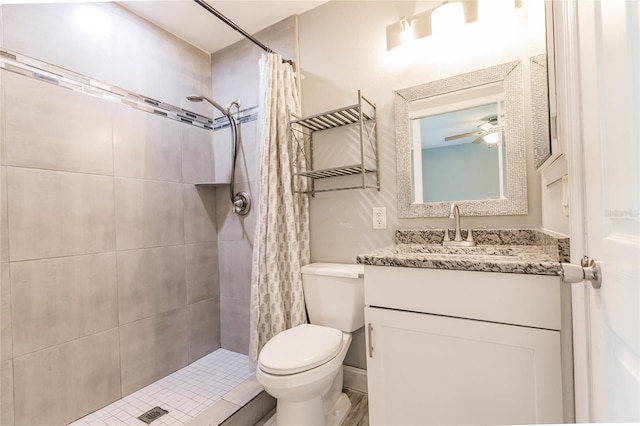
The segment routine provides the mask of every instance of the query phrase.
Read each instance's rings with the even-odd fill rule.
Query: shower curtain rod
[[[269,53],[277,53],[265,45],[248,33],[243,29],[228,18],[203,0],[194,0],[195,4],[196,3],[215,16],[226,24],[233,29],[240,33],[245,37],[265,51]],[[293,61],[283,59],[283,63],[288,63],[293,66]]]

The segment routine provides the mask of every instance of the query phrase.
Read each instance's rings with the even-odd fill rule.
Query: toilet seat
[[[290,375],[312,369],[327,362],[336,356],[341,351],[343,340],[343,333],[339,330],[327,327],[310,324],[303,324],[280,333],[273,337],[264,347],[260,353],[258,363],[260,369],[267,373],[275,375]]]

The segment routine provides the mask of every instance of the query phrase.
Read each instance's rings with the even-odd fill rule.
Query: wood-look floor
[[[344,391],[350,400],[352,405],[351,410],[343,422],[343,426],[369,426],[368,403],[368,398],[367,394],[344,388]],[[275,416],[275,408],[254,426],[263,426],[272,424],[269,421],[274,414]]]
[[[369,426],[368,401],[368,395],[360,392],[345,388],[344,391],[350,400],[352,405],[351,409],[344,422],[343,421],[343,426]]]

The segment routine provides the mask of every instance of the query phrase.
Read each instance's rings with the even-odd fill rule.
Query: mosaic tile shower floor
[[[223,349],[219,349],[179,370],[99,410],[71,423],[72,426],[146,426],[137,417],[157,406],[170,412],[153,421],[151,426],[182,426],[204,411],[230,391],[254,377],[254,373],[250,371],[247,356]]]

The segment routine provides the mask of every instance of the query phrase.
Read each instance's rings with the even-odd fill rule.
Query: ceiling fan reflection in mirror
[[[481,130],[456,135],[445,137],[445,142],[448,142],[459,139],[477,136],[471,143],[476,144],[483,142],[485,142],[489,145],[493,145],[498,143],[500,138],[498,132],[499,128],[497,116],[491,116],[486,119],[486,122],[477,127]]]

